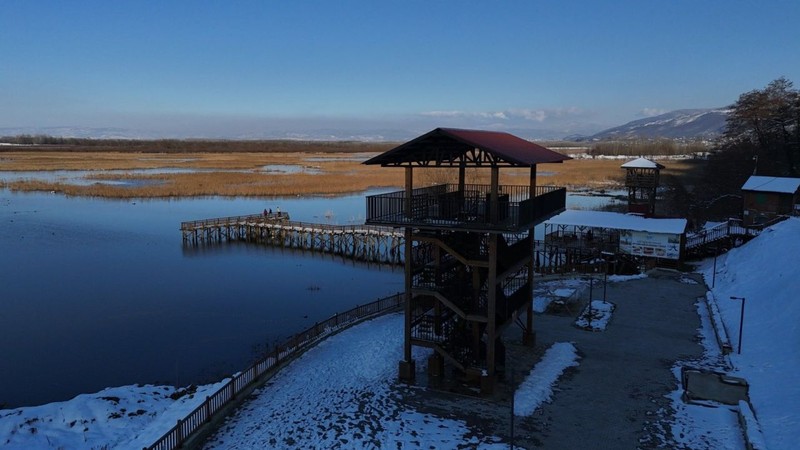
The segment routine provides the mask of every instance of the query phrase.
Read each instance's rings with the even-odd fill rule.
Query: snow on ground
[[[672,413],[668,414],[662,409],[657,413],[666,420],[654,423],[653,435],[649,440],[660,442],[663,447],[668,442],[673,442],[686,449],[745,449],[743,436],[738,420],[736,407],[719,404],[715,407],[711,407],[712,401],[704,405],[683,402],[682,396],[684,391],[681,382],[681,366],[686,366],[723,372],[727,366],[716,340],[707,307],[701,297],[696,304],[701,325],[697,332],[703,347],[703,356],[698,360],[680,361],[671,369],[675,379],[676,389],[667,396],[671,401]]]
[[[206,396],[220,388],[227,380],[218,383],[190,389],[177,389],[171,386],[140,385],[109,388],[93,394],[81,394],[66,402],[57,402],[35,407],[24,407],[8,410],[0,410],[0,447],[7,449],[41,449],[60,448],[67,449],[90,448],[127,448],[139,450],[150,445],[172,427],[177,421],[204,401]]]
[[[478,435],[462,421],[434,416],[411,409],[400,402],[403,386],[396,381],[398,360],[402,359],[403,317],[400,313],[374,319],[333,336],[320,343],[280,372],[227,422],[208,444],[206,448],[303,448],[401,448],[405,449],[452,448],[508,448],[495,437]],[[430,350],[415,348],[414,360],[425,361]]]
[[[629,275],[611,275],[607,277],[607,282],[621,282],[628,281],[645,278],[646,278],[648,274],[642,273],[641,274]]]
[[[587,305],[574,323],[575,326],[589,331],[604,331],[610,320],[615,307],[614,303],[601,300],[593,300],[590,305]]]
[[[680,448],[695,449],[745,449],[745,444],[741,428],[738,422],[737,407],[721,405],[717,407],[686,403],[682,399],[683,389],[679,388],[667,397],[671,399],[674,415],[670,423],[671,435]],[[680,380],[680,367],[676,366],[672,370],[676,380]]]
[[[578,357],[577,350],[573,344],[568,342],[560,342],[552,345],[544,354],[541,361],[537,363],[526,378],[517,389],[514,396],[514,414],[518,416],[531,416],[541,404],[551,400],[553,386],[564,371],[569,367],[578,366]]]
[[[566,278],[555,280],[537,282],[535,286],[534,299],[534,304],[533,308],[536,313],[544,313],[553,301],[560,298],[566,301],[577,292],[584,288],[587,280],[579,278]]]
[[[729,355],[733,368],[732,375],[743,377],[749,381],[751,402],[768,447],[773,450],[797,448],[800,437],[800,385],[797,381],[800,374],[800,302],[798,298],[800,263],[800,218],[790,218],[763,231],[759,237],[719,257],[717,261],[716,287],[711,290],[735,350]],[[745,298],[741,354],[738,353],[740,314],[743,301],[731,299],[732,296]],[[708,260],[700,267],[709,285],[713,269],[712,260]]]

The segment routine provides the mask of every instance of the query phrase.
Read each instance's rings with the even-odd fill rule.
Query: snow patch
[[[554,343],[545,353],[541,361],[534,367],[526,378],[517,389],[514,395],[514,414],[518,416],[531,416],[544,402],[550,402],[553,391],[553,386],[565,370],[569,367],[579,366],[577,348],[570,342]]]
[[[604,331],[608,324],[616,307],[614,303],[601,300],[593,300],[584,309],[574,323],[576,327],[590,331]]]

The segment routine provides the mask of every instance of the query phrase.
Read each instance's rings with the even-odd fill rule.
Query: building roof
[[[465,161],[468,166],[496,166],[529,167],[542,163],[560,163],[571,158],[534,143],[504,132],[447,128],[437,128],[425,134],[368,160],[363,164],[378,164],[385,166],[419,165],[424,166],[458,166],[461,161]]]
[[[644,158],[638,158],[631,161],[624,163],[621,167],[626,169],[631,168],[659,169],[664,169],[664,166],[651,160]]]
[[[741,188],[744,191],[748,191],[767,192],[792,194],[797,192],[800,187],[800,178],[779,177],[757,176],[754,175],[749,178]]]
[[[590,227],[649,232],[654,233],[684,234],[687,224],[687,219],[669,219],[647,218],[638,215],[599,211],[577,210],[567,210],[544,222],[548,224],[557,225],[586,226]]]

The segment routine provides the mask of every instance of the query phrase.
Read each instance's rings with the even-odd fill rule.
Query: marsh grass
[[[251,196],[263,197],[301,195],[337,195],[361,192],[373,188],[402,188],[404,184],[404,169],[362,165],[359,161],[370,157],[373,153],[359,153],[355,159],[353,153],[193,153],[174,154],[102,153],[37,152],[3,152],[0,170],[90,170],[86,178],[98,183],[81,185],[33,180],[9,182],[0,179],[0,186],[19,191],[54,191],[73,196],[90,196],[116,198],[220,196]],[[575,159],[559,164],[545,164],[538,166],[537,184],[564,186],[571,188],[586,187],[614,188],[623,185],[625,172],[619,167],[624,161],[609,159]],[[421,168],[414,171],[414,187],[457,182],[457,170],[445,168]],[[500,184],[528,185],[529,169],[503,169]],[[665,172],[679,175],[689,172],[696,162],[691,160],[661,161],[666,167]],[[318,173],[283,173],[265,170],[264,166],[277,164],[314,168]],[[489,184],[489,170],[469,168],[467,172],[467,183]],[[158,168],[213,169],[199,172],[151,174],[135,173],[135,170]],[[105,183],[113,180],[142,181],[126,185],[117,185]],[[106,174],[103,170],[131,170],[125,174]]]

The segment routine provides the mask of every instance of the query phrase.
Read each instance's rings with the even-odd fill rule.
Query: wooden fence
[[[176,425],[149,447],[144,447],[145,450],[169,450],[181,447],[195,431],[212,420],[214,415],[236,399],[237,395],[257,381],[265,374],[279,367],[281,362],[302,352],[312,344],[342,329],[368,317],[401,308],[404,298],[403,294],[399,293],[356,307],[344,313],[340,313],[297,334],[245,370],[235,375],[224,385],[184,418],[177,421]]]

